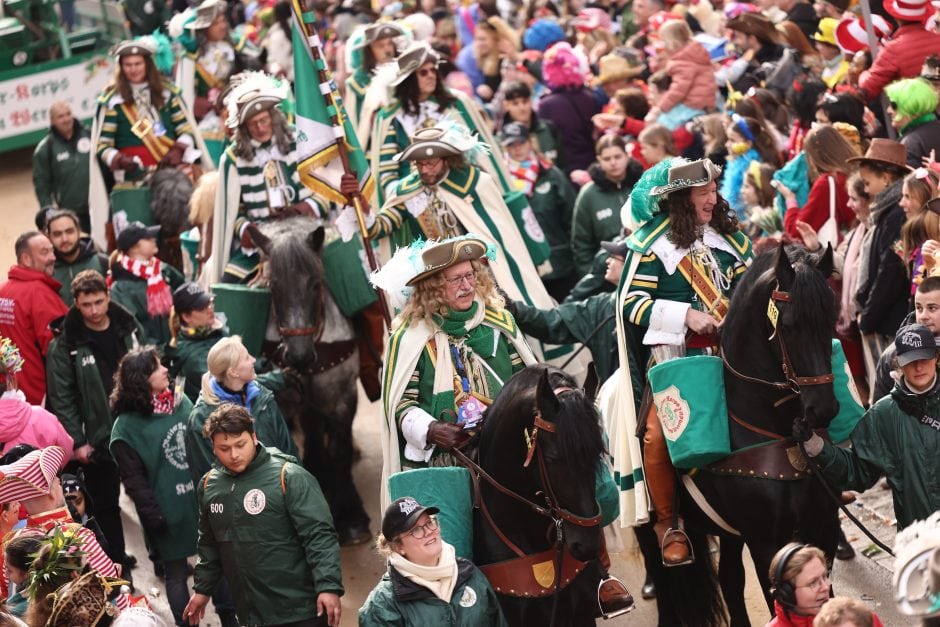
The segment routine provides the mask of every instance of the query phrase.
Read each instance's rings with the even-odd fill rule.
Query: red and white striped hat
[[[14,501],[23,501],[48,495],[52,481],[56,478],[57,473],[65,457],[65,451],[59,446],[50,446],[43,449],[31,452],[9,466],[0,467],[0,503],[8,503]]]
[[[862,17],[848,18],[841,20],[837,26],[835,34],[837,43],[843,53],[854,54],[869,47],[867,34]],[[872,14],[872,24],[875,36],[879,41],[889,35],[892,29],[889,23],[880,15]]]
[[[891,15],[900,20],[911,22],[924,22],[931,16],[933,10],[928,0],[885,0],[884,5],[884,9]]]

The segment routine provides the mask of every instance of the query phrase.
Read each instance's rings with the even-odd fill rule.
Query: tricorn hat
[[[871,142],[864,156],[848,158],[847,162],[862,165],[869,163],[892,166],[907,170],[914,170],[907,163],[907,151],[905,145],[898,141],[882,138],[874,138]]]
[[[394,161],[414,161],[448,157],[463,154],[458,148],[443,140],[445,130],[437,127],[420,129],[413,134],[411,144],[403,151],[394,156]]]
[[[441,64],[441,56],[425,41],[420,41],[414,43],[397,57],[395,61],[398,67],[398,75],[390,82],[390,86],[394,87],[400,84],[426,63],[430,62],[436,65]]]
[[[156,52],[156,47],[147,39],[124,40],[117,44],[111,49],[110,54],[115,57],[130,56],[148,56],[152,57]]]
[[[779,34],[771,20],[760,13],[752,12],[743,13],[728,21],[726,27],[729,29],[755,36],[764,43],[777,43],[779,40]]]
[[[193,30],[200,30],[205,29],[212,25],[217,16],[225,12],[227,5],[224,0],[203,0],[195,9],[196,14],[195,18],[186,26]]]
[[[687,161],[680,159],[674,160],[668,172],[668,184],[654,187],[649,191],[651,196],[665,195],[682,189],[701,186],[717,179],[721,172],[721,167],[715,164],[707,158],[694,161]]]
[[[453,238],[424,248],[421,253],[421,260],[424,270],[408,281],[406,285],[411,286],[460,262],[476,260],[486,255],[488,247],[485,241],[479,239],[463,237],[464,238]]]
[[[393,38],[405,35],[405,31],[398,25],[392,22],[376,22],[366,27],[363,32],[363,43],[367,45],[382,39],[386,39]]]
[[[613,53],[602,56],[599,62],[599,75],[592,81],[595,86],[602,85],[608,82],[624,79],[633,78],[642,74],[646,67],[639,59],[632,55],[633,59],[623,54]]]
[[[233,78],[239,81],[229,94],[226,103],[228,114],[225,123],[228,128],[235,129],[260,112],[271,109],[281,103],[289,94],[289,85],[263,72],[256,71],[242,73]]]

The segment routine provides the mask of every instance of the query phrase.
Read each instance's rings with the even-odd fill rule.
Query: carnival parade
[[[170,0],[3,0],[0,27],[0,182],[6,200],[0,250],[10,264],[0,288],[0,624],[39,626],[475,626],[845,627],[940,624],[940,0]]]

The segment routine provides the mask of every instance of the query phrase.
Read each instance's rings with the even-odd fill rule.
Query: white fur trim
[[[413,407],[406,412],[401,421],[401,431],[406,441],[404,449],[404,457],[410,461],[427,462],[433,453],[434,447],[429,447],[427,441],[427,435],[430,425],[437,421],[425,411],[417,407]]]
[[[644,336],[643,343],[647,345],[657,345],[661,344],[674,345],[684,345],[686,328],[685,321],[686,313],[691,305],[687,303],[660,299],[653,302],[648,331]]]

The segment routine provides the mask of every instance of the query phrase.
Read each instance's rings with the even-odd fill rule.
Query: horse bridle
[[[286,327],[278,325],[278,331],[282,337],[294,337],[313,336],[315,341],[319,340],[322,335],[325,325],[324,314],[325,306],[323,292],[323,287],[321,286],[317,293],[315,304],[314,321],[313,325],[305,327]]]
[[[723,351],[721,355],[724,365],[729,372],[737,378],[748,382],[761,384],[778,389],[792,392],[776,402],[775,407],[800,395],[803,387],[828,384],[834,381],[834,373],[811,376],[798,376],[792,364],[786,342],[782,332],[774,321],[774,331],[770,339],[776,337],[781,353],[781,367],[786,381],[781,382],[752,377],[739,372],[733,368]],[[779,290],[779,284],[777,284],[771,293],[768,303],[768,309],[775,308],[777,302],[784,302],[789,303],[791,299],[789,292]]]

